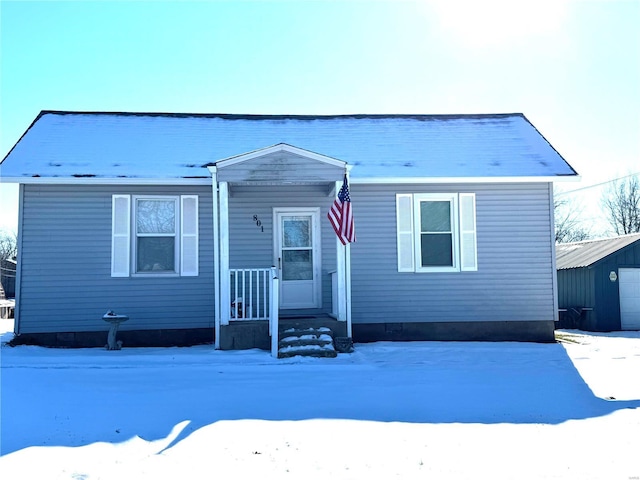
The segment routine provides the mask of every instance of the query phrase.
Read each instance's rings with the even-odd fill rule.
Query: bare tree
[[[582,217],[582,208],[575,206],[573,201],[567,197],[561,198],[555,195],[554,203],[555,239],[557,243],[565,243],[586,240],[592,237],[590,227],[586,225]]]
[[[17,234],[14,232],[0,231],[0,260],[15,259],[17,252]]]
[[[616,234],[620,235],[640,232],[640,182],[638,179],[638,173],[634,175],[630,175],[612,183],[608,189],[603,194],[601,201],[609,222]]]

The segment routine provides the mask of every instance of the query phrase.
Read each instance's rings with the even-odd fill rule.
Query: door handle
[[[281,270],[281,259],[279,256],[278,261],[278,269]]]

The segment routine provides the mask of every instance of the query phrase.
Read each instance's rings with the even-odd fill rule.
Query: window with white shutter
[[[112,195],[112,277],[171,275],[198,276],[198,197],[193,195],[175,196],[150,196]]]
[[[396,194],[396,203],[398,272],[453,272],[477,270],[476,222],[475,213],[475,193],[417,193],[415,194]]]

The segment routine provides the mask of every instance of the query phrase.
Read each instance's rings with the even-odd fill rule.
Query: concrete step
[[[278,354],[278,358],[288,358],[296,356],[315,357],[324,357],[333,358],[337,356],[337,353],[331,344],[323,346],[315,345],[285,346],[279,349]]]
[[[313,345],[323,346],[333,344],[333,338],[329,335],[325,333],[321,333],[317,334],[313,333],[311,334],[291,335],[284,338],[279,341],[279,346],[282,347],[290,346]]]
[[[287,358],[297,356],[326,357],[336,357],[337,353],[333,344],[333,332],[328,327],[320,327],[316,328],[310,327],[305,328],[289,328],[282,331],[280,335],[278,358]]]

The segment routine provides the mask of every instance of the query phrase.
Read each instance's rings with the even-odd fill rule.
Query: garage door
[[[619,290],[620,298],[621,328],[624,330],[640,330],[640,268],[619,268]]]

